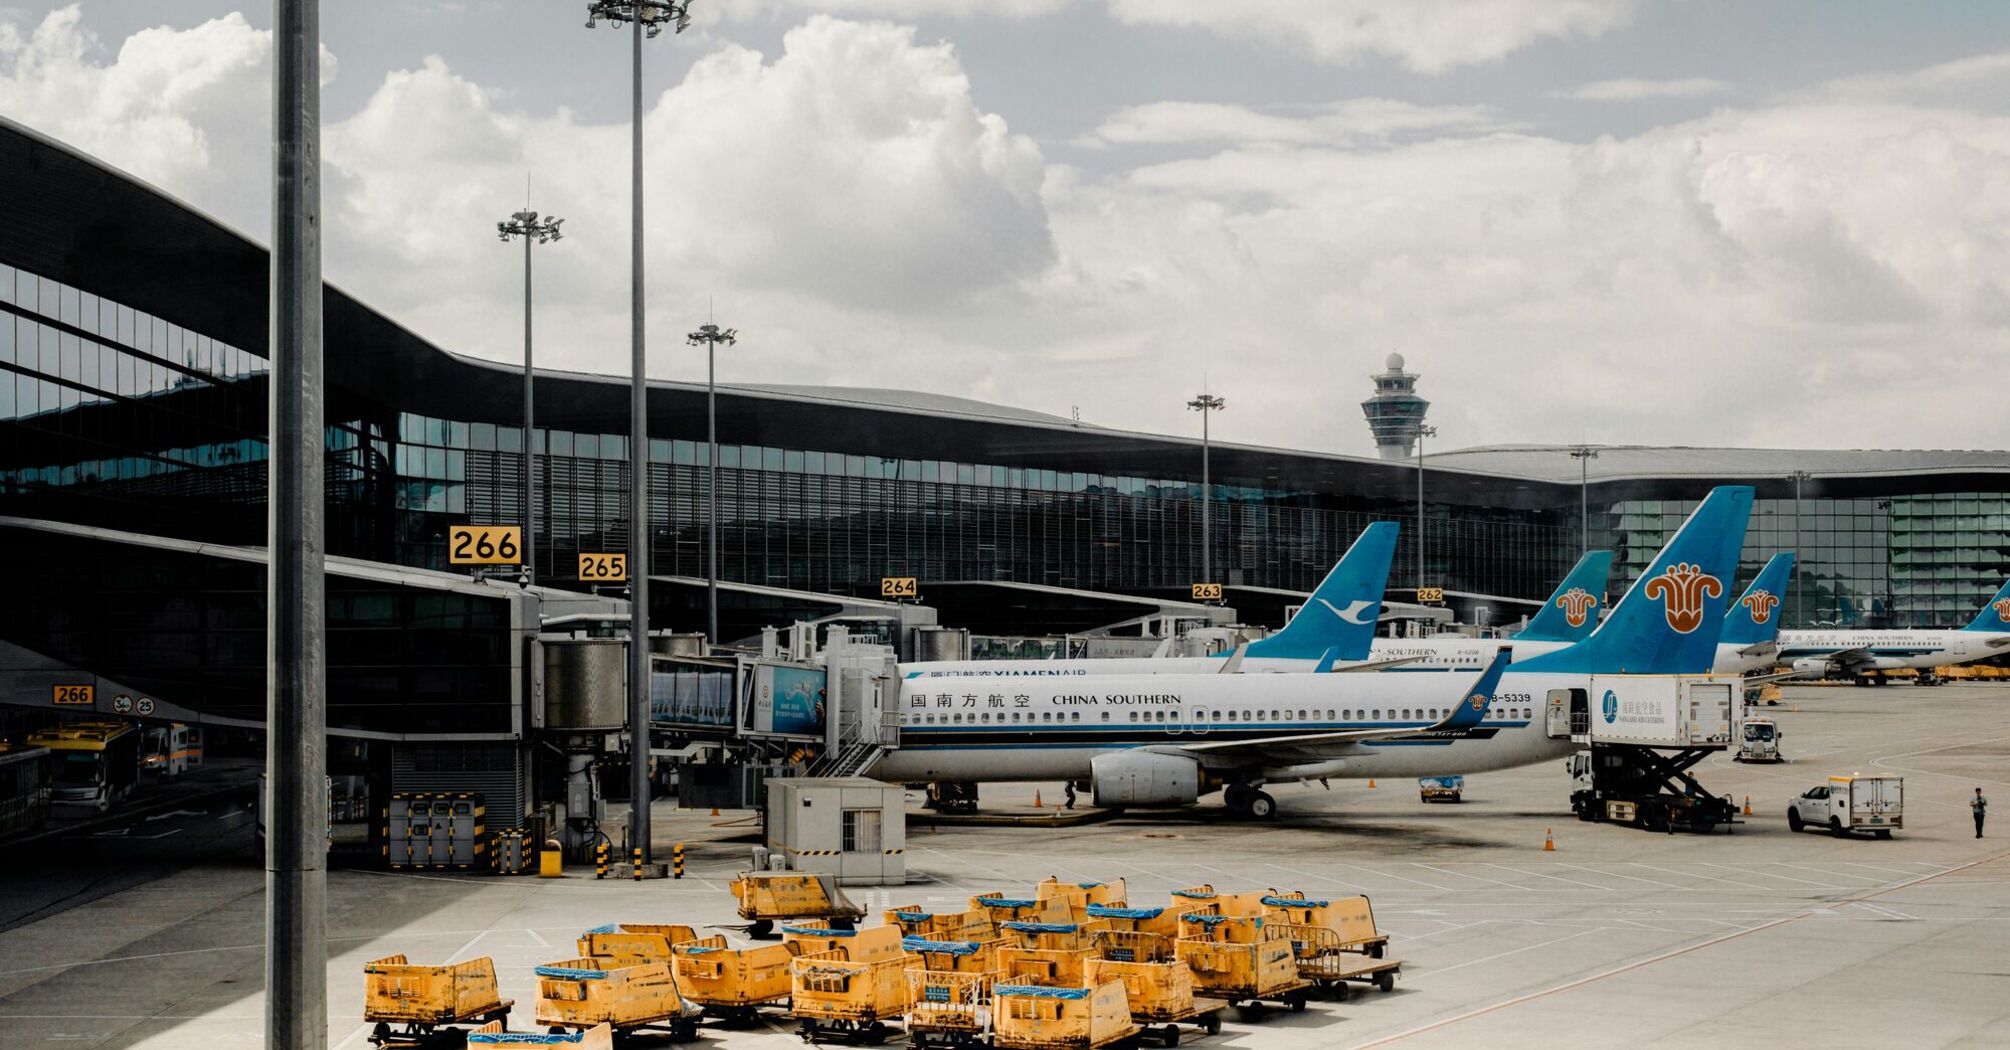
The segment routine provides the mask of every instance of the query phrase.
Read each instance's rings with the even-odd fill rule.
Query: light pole
[[[1805,470],[1795,470],[1788,475],[1795,485],[1794,528],[1796,557],[1801,559],[1799,570],[1794,574],[1795,627],[1806,627],[1803,597],[1803,580],[1811,568],[1811,561],[1801,549],[1802,487],[1804,482],[1811,479],[1812,475]]]
[[[1189,409],[1201,412],[1203,421],[1203,466],[1202,515],[1202,582],[1220,582],[1214,580],[1211,567],[1211,489],[1210,456],[1211,449],[1209,419],[1211,412],[1225,408],[1225,399],[1203,392],[1187,403]]]
[[[644,317],[644,259],[642,117],[642,39],[656,37],[667,24],[680,33],[688,24],[688,5],[660,0],[589,0],[586,26],[591,30],[600,21],[630,25],[632,38],[631,133],[631,430],[629,456],[632,477],[629,562],[631,615],[628,677],[631,810],[628,844],[646,860],[650,853],[648,756],[649,752],[649,652],[648,647],[650,538],[648,504],[648,451]]]
[[[522,446],[524,457],[523,511],[523,561],[522,582],[527,586],[534,581],[536,571],[535,460],[532,435],[534,426],[532,295],[532,246],[561,239],[560,226],[564,220],[548,216],[541,219],[537,212],[526,209],[512,214],[510,220],[497,223],[499,237],[505,244],[514,236],[522,236],[524,243],[524,357],[522,427]]]
[[[1420,593],[1425,586],[1425,565],[1424,524],[1425,520],[1424,497],[1424,437],[1435,437],[1439,431],[1433,426],[1420,424],[1416,430],[1417,460],[1417,534],[1416,539],[1417,587]]]
[[[708,602],[708,640],[715,645],[719,643],[717,589],[718,567],[718,519],[717,488],[718,448],[716,431],[715,380],[716,346],[722,342],[730,346],[737,342],[735,329],[723,329],[709,323],[686,336],[690,346],[706,345],[708,353],[707,405],[708,459],[707,503],[708,523],[707,560]]]
[[[265,845],[265,979],[264,1045],[272,1050],[304,1050],[327,1046],[326,975],[326,874],[328,802],[325,792],[325,603],[322,217],[320,195],[319,0],[276,0],[273,23],[272,244],[269,265],[269,462],[267,499],[269,568],[266,584],[266,744],[269,819]]]
[[[1570,452],[1571,456],[1579,460],[1581,468],[1581,510],[1580,521],[1582,546],[1582,553],[1589,553],[1588,512],[1588,462],[1600,456],[1598,451],[1587,445],[1577,447]]]

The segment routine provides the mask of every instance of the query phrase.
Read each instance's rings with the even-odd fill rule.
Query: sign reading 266
[[[450,563],[457,565],[504,565],[519,564],[522,554],[521,529],[515,526],[469,525],[449,527],[449,547]]]

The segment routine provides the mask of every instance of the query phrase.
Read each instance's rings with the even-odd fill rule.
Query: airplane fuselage
[[[1784,662],[1864,649],[1878,668],[1926,668],[1968,662],[2010,652],[2010,632],[1955,630],[1790,630],[1780,632],[1778,661]]]

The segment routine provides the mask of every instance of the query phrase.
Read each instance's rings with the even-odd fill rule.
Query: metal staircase
[[[839,749],[821,756],[808,770],[808,775],[818,777],[848,777],[865,775],[888,750],[878,742],[854,739],[841,745]]]

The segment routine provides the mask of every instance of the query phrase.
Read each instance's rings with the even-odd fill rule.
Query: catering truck
[[[1567,766],[1577,783],[1571,797],[1572,810],[1580,820],[1627,824],[1656,831],[1683,829],[1705,832],[1734,823],[1736,809],[1729,797],[1711,796],[1688,771],[1704,758],[1735,746],[1742,723],[1742,680],[1726,676],[1593,676],[1589,690],[1552,690],[1547,713],[1552,729],[1567,721],[1571,739],[1586,746]]]
[[[1827,783],[1810,789],[1793,800],[1788,811],[1789,828],[1797,832],[1809,827],[1823,827],[1838,837],[1868,832],[1879,838],[1890,839],[1892,831],[1903,827],[1903,778],[1838,775],[1829,778]]]

